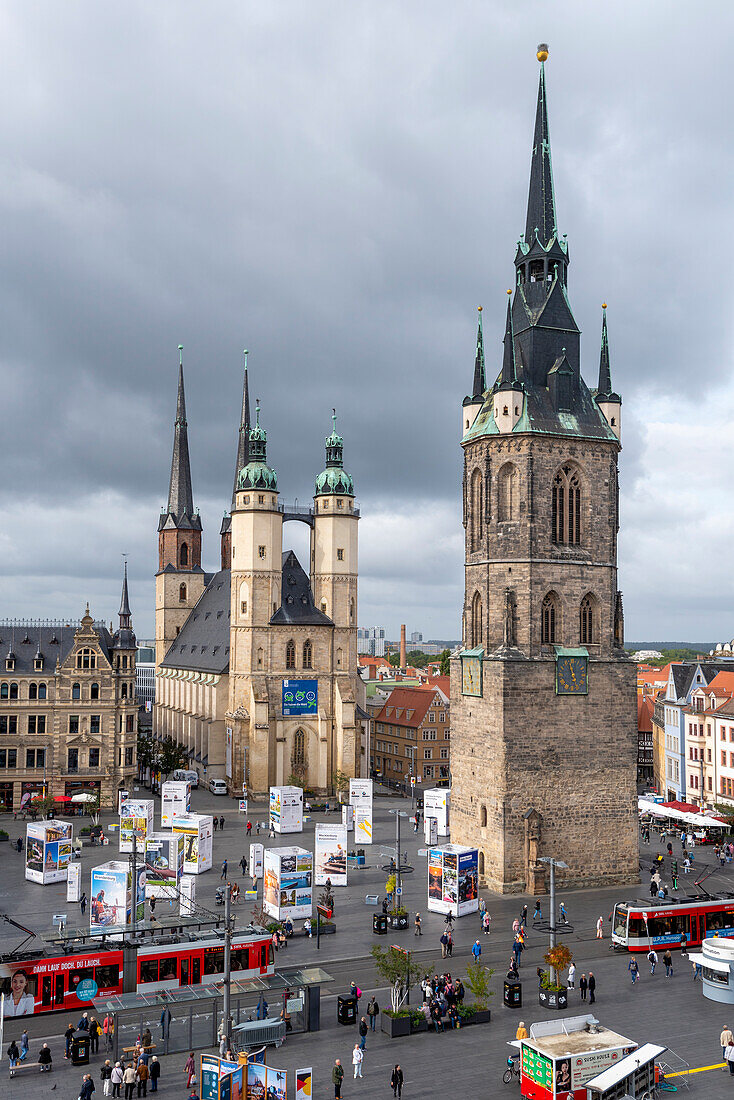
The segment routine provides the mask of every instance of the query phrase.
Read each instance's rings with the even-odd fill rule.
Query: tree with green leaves
[[[155,768],[160,771],[165,780],[174,769],[187,769],[189,762],[188,751],[184,746],[179,744],[169,737],[157,744],[157,750],[155,758]]]
[[[396,668],[400,667],[400,656],[398,652],[396,652],[389,655],[388,660],[391,667]]]
[[[406,1000],[409,990],[416,982],[432,972],[433,968],[433,963],[416,965],[411,964],[410,953],[406,950],[393,947],[383,949],[378,946],[372,946],[371,952],[376,970],[390,987],[391,995],[391,1007],[393,1012],[398,1012]]]
[[[439,656],[440,668],[440,676],[450,676],[450,649],[444,649]]]
[[[476,1004],[479,1009],[486,1009],[489,998],[494,995],[488,986],[494,970],[483,966],[480,960],[469,962],[466,973],[466,983],[475,999]]]
[[[348,792],[350,783],[349,776],[342,771],[337,769],[331,774],[331,784],[336,793],[340,796]]]

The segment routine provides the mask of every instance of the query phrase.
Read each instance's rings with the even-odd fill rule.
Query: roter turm
[[[452,842],[479,846],[479,876],[496,893],[541,892],[547,887],[545,856],[563,860],[569,867],[558,876],[562,885],[609,885],[635,882],[638,877],[636,794],[636,669],[623,648],[623,611],[617,578],[618,486],[621,398],[613,389],[604,305],[598,385],[589,390],[580,373],[580,332],[572,314],[568,292],[569,246],[557,229],[545,83],[546,45],[537,50],[541,62],[525,231],[516,250],[514,289],[508,293],[504,344],[495,381],[487,383],[481,313],[479,319],[473,386],[462,405],[463,519],[465,530],[465,589],[462,651],[452,660]]]

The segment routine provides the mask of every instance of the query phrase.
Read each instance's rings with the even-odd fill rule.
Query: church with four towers
[[[231,506],[220,529],[220,570],[211,574],[202,567],[202,523],[193,499],[182,360],[179,365],[178,394],[168,501],[158,524],[159,565],[156,577],[156,699],[153,724],[156,736],[168,736],[187,747],[192,767],[204,778],[224,778],[233,794],[244,788],[253,795],[266,793],[270,785],[293,782],[324,793],[332,788],[334,774],[367,775],[363,743],[363,711],[356,653],[359,508],[355,505],[354,484],[343,463],[343,438],[337,433],[335,413],[332,431],[326,439],[326,466],[316,479],[312,507],[292,506],[280,502],[277,474],[267,459],[267,433],[260,423],[260,408],[251,424],[246,352],[244,386]],[[310,527],[309,563],[306,572],[292,550],[283,550],[283,525],[292,520]]]

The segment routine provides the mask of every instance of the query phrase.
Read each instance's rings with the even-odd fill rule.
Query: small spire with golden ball
[[[477,307],[479,313],[481,313],[483,311],[483,307],[481,305]]]
[[[602,309],[606,310],[607,308],[607,303],[605,302],[603,303],[602,304]]]
[[[511,295],[512,293],[512,288],[508,288],[506,293],[508,294],[506,295]]]
[[[537,46],[536,56],[539,62],[544,63],[547,59],[549,54],[548,47],[547,43],[542,43]]]

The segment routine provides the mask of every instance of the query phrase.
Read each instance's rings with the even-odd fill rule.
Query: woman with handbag
[[[191,1052],[184,1067],[184,1072],[186,1072],[187,1076],[186,1088],[189,1089],[196,1079],[195,1068],[195,1060],[194,1053]]]

